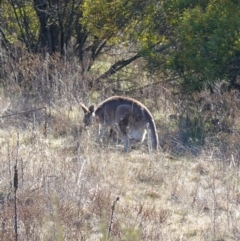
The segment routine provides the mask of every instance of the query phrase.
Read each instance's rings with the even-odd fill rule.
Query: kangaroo
[[[157,150],[158,148],[158,137],[156,132],[156,128],[154,120],[150,112],[147,107],[140,102],[132,98],[120,96],[114,96],[107,99],[101,103],[94,110],[94,106],[92,104],[88,109],[85,105],[81,104],[84,114],[83,121],[86,127],[92,124],[94,118],[103,125],[99,136],[101,138],[103,134],[107,131],[108,127],[111,127],[119,133],[122,140],[124,144],[124,151],[128,150],[130,146],[130,140],[134,140],[142,142],[144,141],[146,134],[148,129],[150,129],[151,145],[152,149]]]

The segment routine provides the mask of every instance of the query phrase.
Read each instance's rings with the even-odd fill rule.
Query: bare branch
[[[102,75],[95,80],[96,83],[98,83],[104,79],[109,77],[117,72],[131,63],[142,56],[138,55],[140,54],[136,54],[136,55],[130,58],[125,60],[121,60],[115,63]]]

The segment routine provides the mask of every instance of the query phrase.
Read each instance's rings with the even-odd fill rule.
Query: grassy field
[[[78,104],[57,102],[51,107],[51,111],[47,107],[47,127],[45,131],[45,113],[44,109],[18,115],[12,115],[17,111],[21,111],[17,104],[22,101],[20,96],[13,99],[1,95],[1,115],[11,115],[0,119],[0,153],[1,157],[0,180],[0,218],[1,222],[0,235],[1,240],[101,240],[208,240],[214,240],[223,241],[240,239],[240,181],[239,162],[234,156],[226,161],[222,155],[219,146],[203,146],[196,155],[187,151],[181,155],[175,155],[163,149],[155,153],[148,153],[147,145],[137,146],[128,153],[123,153],[121,144],[117,145],[111,141],[101,145],[96,142],[96,132],[95,128],[87,131],[82,128],[82,112]],[[18,189],[16,189],[16,200],[14,194],[14,169],[15,165],[18,176]],[[158,121],[157,129],[162,128]],[[154,112],[155,116],[159,113]]]

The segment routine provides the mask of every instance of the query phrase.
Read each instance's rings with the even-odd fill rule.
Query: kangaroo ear
[[[94,105],[92,105],[87,109],[92,113],[94,112]]]
[[[84,114],[88,112],[88,110],[86,106],[80,103],[80,107],[81,106],[84,113]]]

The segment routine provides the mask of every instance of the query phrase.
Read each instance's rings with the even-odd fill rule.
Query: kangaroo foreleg
[[[97,140],[101,142],[102,142],[102,140],[105,134],[108,129],[109,125],[108,124],[104,124],[101,128],[101,125],[99,125],[98,137]]]

